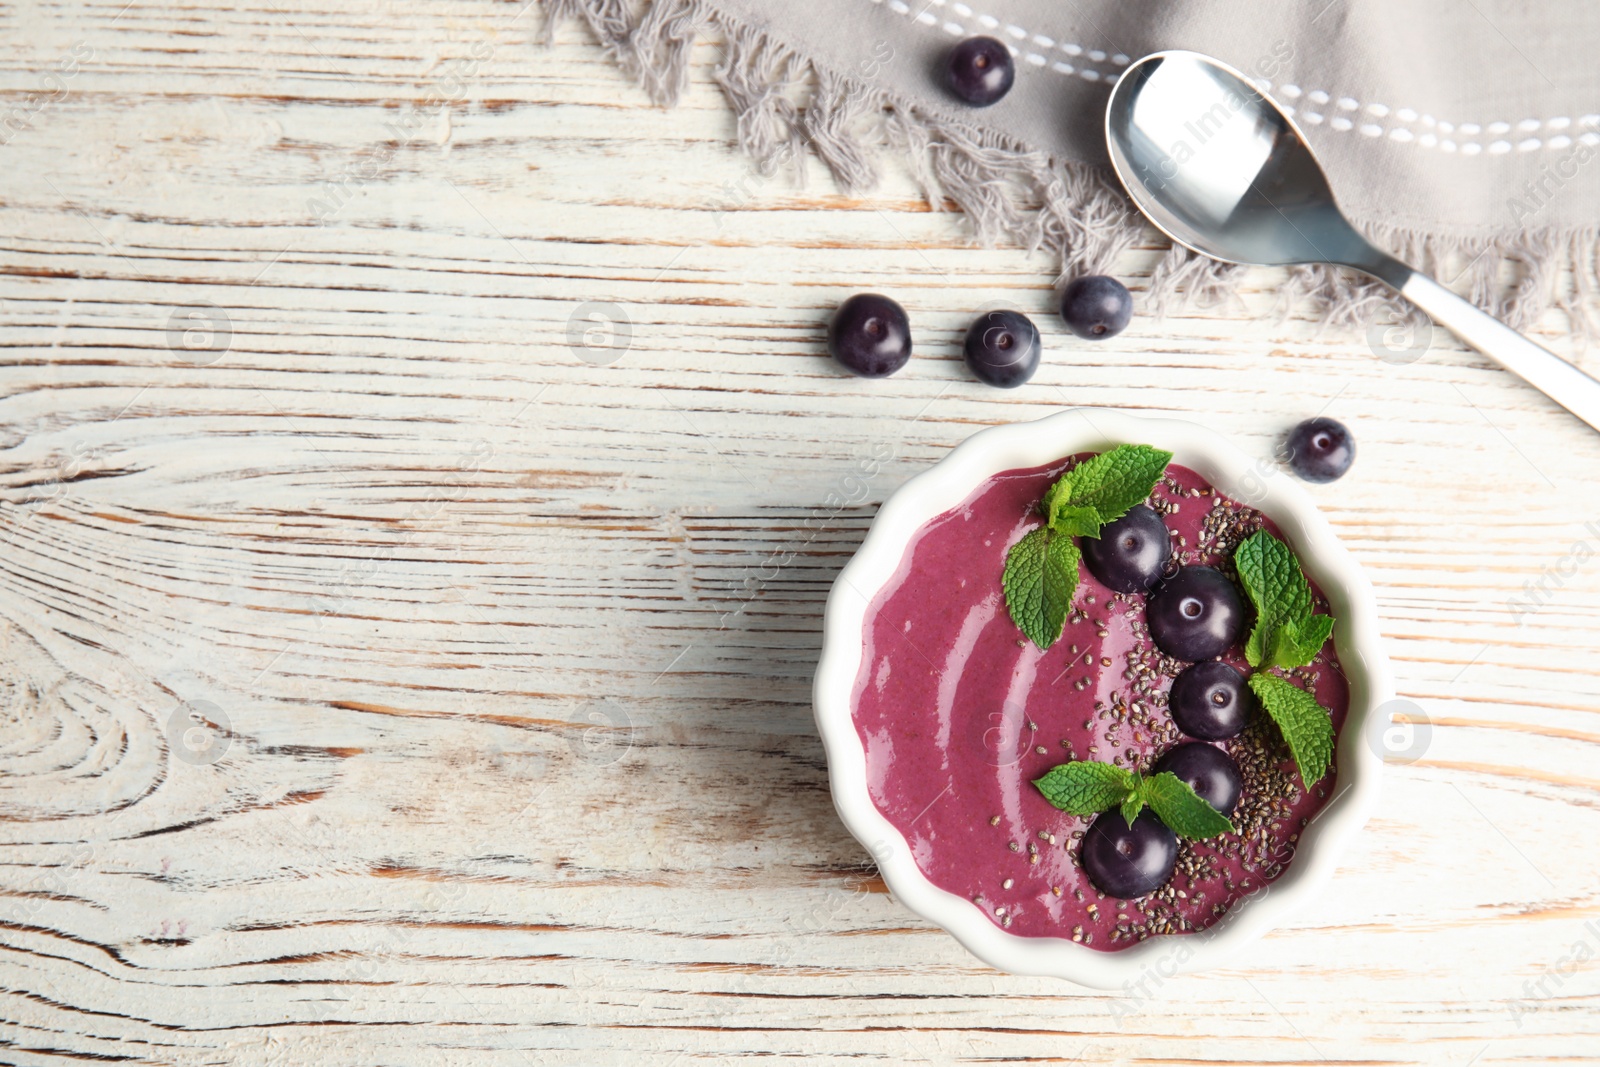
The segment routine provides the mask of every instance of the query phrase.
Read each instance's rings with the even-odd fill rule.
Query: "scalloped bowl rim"
[[[1164,976],[1219,966],[1241,947],[1302,911],[1331,880],[1339,857],[1376,808],[1382,768],[1381,748],[1362,739],[1381,724],[1374,712],[1394,696],[1391,669],[1382,646],[1373,587],[1303,488],[1272,464],[1256,460],[1211,430],[1177,419],[1143,417],[1106,409],[1076,408],[1037,420],[983,429],[890,495],[878,512],[861,546],[839,574],[826,601],[823,647],[814,683],[814,710],[826,752],[834,803],[846,827],[872,854],[890,891],[902,904],[943,928],[983,961],[1014,974],[1056,976],[1093,988],[1114,989],[1151,971]],[[1096,451],[1122,443],[1145,443],[1174,452],[1174,462],[1192,469],[1229,496],[1260,510],[1275,522],[1326,596],[1337,622],[1333,635],[1350,691],[1350,708],[1338,740],[1338,790],[1301,833],[1293,859],[1278,879],[1238,901],[1212,928],[1188,935],[1158,935],[1116,953],[1100,952],[1064,938],[1017,936],[996,926],[975,904],[932,884],[916,865],[903,835],[879,811],[868,793],[865,749],[853,719],[853,694],[863,651],[863,630],[868,604],[897,572],[913,535],[926,522],[964,502],[985,480],[1003,471],[1039,466],[1079,452]]]

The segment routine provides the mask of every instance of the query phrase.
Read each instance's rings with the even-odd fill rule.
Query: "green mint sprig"
[[[1147,777],[1111,764],[1092,761],[1074,761],[1053,768],[1033,783],[1053,806],[1074,815],[1089,816],[1117,807],[1129,827],[1146,805],[1177,835],[1191,839],[1203,839],[1235,831],[1231,821],[1194,792],[1188,784],[1169,771]]]
[[[1097,538],[1101,527],[1123,516],[1133,507],[1144,502],[1172,459],[1172,454],[1146,445],[1121,445],[1086,460],[1065,474],[1045,493],[1043,507],[1049,526],[1058,532]]]
[[[1278,726],[1288,744],[1303,783],[1307,788],[1324,777],[1331,762],[1334,746],[1334,733],[1330,712],[1319,704],[1311,694],[1278,674],[1259,671],[1249,676],[1248,683],[1263,707]]]
[[[1235,552],[1235,565],[1245,590],[1256,610],[1256,622],[1245,647],[1246,660],[1258,669],[1247,682],[1286,740],[1303,783],[1308,788],[1325,775],[1332,759],[1334,735],[1330,713],[1310,694],[1271,668],[1285,669],[1309,665],[1331,636],[1334,621],[1330,616],[1313,613],[1313,596],[1298,559],[1287,545],[1263,530],[1244,541]]]
[[[1047,526],[1032,530],[1008,552],[1002,576],[1002,584],[1012,619],[1039,648],[1046,649],[1059,638],[1077,585],[1080,551],[1069,537],[1057,535]]]
[[[1001,580],[1011,618],[1040,649],[1048,649],[1060,636],[1077,587],[1080,552],[1071,537],[1098,537],[1103,526],[1119,518],[1148,497],[1173,455],[1146,445],[1122,445],[1090,458],[1062,476],[1047,491],[1040,505],[1046,524],[1031,531],[1008,551]]]
[[[1330,637],[1334,621],[1330,616],[1313,614],[1312,594],[1297,557],[1287,545],[1263,530],[1244,541],[1235,552],[1235,565],[1246,592],[1256,610],[1256,622],[1246,644],[1245,655],[1250,666],[1291,668],[1308,665]]]

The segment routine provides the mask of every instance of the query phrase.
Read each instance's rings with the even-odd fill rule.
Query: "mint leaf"
[[[1241,577],[1259,610],[1281,612],[1285,618],[1297,618],[1309,614],[1312,606],[1311,593],[1298,561],[1288,546],[1263,529],[1241,543],[1235,554],[1235,563]]]
[[[1329,711],[1318,704],[1312,695],[1284,678],[1274,674],[1259,672],[1250,675],[1248,683],[1263,707],[1278,726],[1289,746],[1303,783],[1307,788],[1324,777],[1332,758],[1334,742],[1334,731]]]
[[[1102,526],[1102,522],[1098,512],[1092,507],[1083,507],[1062,503],[1058,503],[1048,516],[1048,525],[1054,531],[1064,535],[1097,537]]]
[[[1115,521],[1133,507],[1144,502],[1172,459],[1172,454],[1146,445],[1121,445],[1084,461],[1061,477],[1046,494],[1044,508],[1048,520],[1054,528],[1068,509],[1093,509],[1100,525]],[[1093,531],[1078,536],[1098,536],[1098,527]]]
[[[1119,804],[1136,789],[1137,777],[1131,772],[1110,764],[1091,761],[1077,761],[1056,766],[1034,781],[1035,785],[1052,805],[1071,814],[1085,816],[1097,814]]]
[[[1170,772],[1163,772],[1142,781],[1140,791],[1144,800],[1162,821],[1179,836],[1192,839],[1203,839],[1235,831],[1231,821],[1194,792],[1188,784]]]
[[[1147,804],[1174,833],[1190,839],[1204,839],[1235,830],[1230,821],[1196,794],[1185,782],[1167,771],[1145,779],[1136,773],[1110,764],[1091,761],[1076,761],[1053,767],[1033,783],[1053,806],[1074,815],[1091,816],[1115,807],[1130,827]]]
[[[1256,610],[1256,623],[1246,643],[1246,659],[1253,667],[1294,667],[1307,665],[1330,636],[1333,622],[1329,616],[1313,615],[1312,593],[1297,558],[1289,547],[1264,530],[1253,535],[1237,548],[1234,561],[1242,584]]]
[[[1311,663],[1331,635],[1334,619],[1325,615],[1312,615],[1295,622],[1287,623],[1279,632],[1273,659],[1278,666],[1303,666]]]
[[[1043,578],[1045,618],[1051,643],[1060,636],[1078,584],[1081,552],[1069,537],[1057,536],[1051,538],[1046,549]]]
[[[1120,814],[1130,828],[1145,805],[1145,799],[1142,787],[1144,782],[1141,780],[1120,805]]]
[[[1070,512],[1081,516],[1085,522],[1099,523],[1099,514],[1091,507],[1085,508],[1080,505],[1073,505],[1070,499],[1072,486],[1071,479],[1073,472],[1069,471],[1049,487],[1041,501],[1040,508],[1045,518],[1047,526],[1054,528],[1066,518]]]
[[[1051,535],[1049,529],[1041,527],[1031,531],[1008,550],[1002,577],[1002,585],[1010,615],[1018,627],[1041,647],[1047,647],[1056,635],[1045,635],[1043,579],[1045,555]]]
[[[1060,637],[1077,585],[1081,554],[1071,537],[1098,537],[1103,525],[1116,519],[1147,498],[1172,456],[1145,445],[1122,445],[1084,461],[1053,483],[1040,503],[1047,525],[1029,533],[1008,551],[1001,580],[1011,618],[1040,649],[1047,649]]]
[[[1060,636],[1078,581],[1079,551],[1069,538],[1056,536],[1045,526],[1030,532],[1008,551],[1002,577],[1002,584],[1009,612],[1016,625],[1041,649],[1048,649]]]

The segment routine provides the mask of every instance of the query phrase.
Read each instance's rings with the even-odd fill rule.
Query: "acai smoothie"
[[[866,755],[870,796],[903,835],[920,870],[933,884],[964,898],[1012,935],[1065,939],[1112,952],[1156,935],[1202,931],[1286,870],[1304,828],[1337,790],[1331,747],[1348,710],[1348,689],[1336,657],[1326,599],[1307,581],[1273,523],[1160,452],[1142,505],[1107,504],[1099,469],[1068,485],[1089,454],[997,475],[914,534],[895,576],[870,603],[853,707]],[[1030,534],[1038,544],[1041,575],[1022,574]],[[1195,667],[1181,686],[1183,708],[1173,696],[1174,681]],[[1062,580],[1069,580],[1070,599],[1061,618]]]

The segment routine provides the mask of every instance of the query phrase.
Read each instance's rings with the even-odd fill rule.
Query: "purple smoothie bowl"
[[[827,753],[833,799],[845,825],[873,856],[895,899],[952,934],[982,961],[1015,974],[1058,976],[1089,987],[1115,989],[1152,972],[1164,976],[1219,966],[1245,944],[1300,912],[1330,880],[1343,849],[1374,810],[1380,780],[1382,708],[1394,695],[1370,584],[1301,486],[1271,463],[1253,459],[1211,432],[1186,422],[1136,417],[1110,410],[1074,409],[1039,421],[982,430],[890,496],[829,595],[814,694],[815,713]],[[1092,675],[1055,693],[1033,679],[1042,655],[1011,637],[1003,603],[996,609],[999,555],[1017,534],[1013,500],[1003,521],[982,510],[1000,476],[1041,478],[1031,470],[1125,443],[1147,444],[1173,452],[1174,485],[1191,473],[1215,489],[1212,499],[1263,518],[1293,549],[1337,622],[1326,658],[1337,730],[1336,773],[1299,798],[1291,825],[1262,826],[1263,843],[1281,850],[1268,876],[1240,882],[1237,864],[1202,909],[1182,897],[1189,921],[1175,927],[1117,924],[1128,904],[1099,897],[1077,877],[1068,833],[1032,833],[1041,806],[1026,782],[1045,763],[1063,761],[1043,744],[1008,748],[1005,723],[982,730],[973,707],[1023,702],[1020,720],[1036,731],[1054,706],[1080,708]],[[939,547],[934,532],[964,522],[975,557],[969,569],[955,562],[948,604],[926,561]],[[1097,901],[1108,910],[1097,942],[1072,920]],[[985,847],[986,836],[1009,837],[1012,856]],[[897,662],[887,651],[903,626],[908,641]],[[925,769],[931,804],[924,810],[917,788]],[[881,697],[891,673],[900,703]]]

